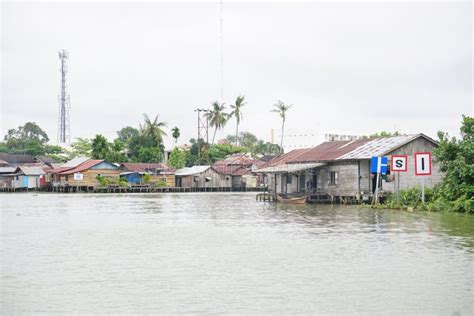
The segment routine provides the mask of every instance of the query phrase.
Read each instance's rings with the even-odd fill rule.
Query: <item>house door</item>
[[[317,190],[317,180],[318,182],[317,174],[313,174],[312,177],[310,185],[311,192],[315,193]]]
[[[301,192],[305,192],[306,190],[306,179],[305,174],[301,174],[299,177],[299,191]]]

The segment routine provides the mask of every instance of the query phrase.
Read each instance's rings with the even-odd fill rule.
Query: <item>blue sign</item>
[[[371,173],[376,173],[387,174],[388,164],[388,157],[372,157],[371,160]]]

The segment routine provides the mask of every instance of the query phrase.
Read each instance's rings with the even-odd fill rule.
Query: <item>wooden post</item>
[[[422,200],[423,205],[425,202],[425,194],[424,181],[424,177],[423,176],[421,180]]]
[[[397,172],[397,205],[400,205],[400,172]]]

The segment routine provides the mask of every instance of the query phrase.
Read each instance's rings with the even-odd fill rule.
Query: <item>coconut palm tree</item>
[[[180,129],[176,126],[170,131],[172,132],[172,136],[175,140],[175,144],[177,143],[178,139],[180,136]]]
[[[292,106],[293,105],[288,105],[284,103],[280,100],[279,99],[277,103],[273,105],[274,107],[274,109],[270,112],[274,112],[279,114],[282,120],[281,142],[280,144],[281,150],[283,150],[283,146],[284,130],[286,118],[286,113]]]
[[[220,104],[217,100],[212,104],[212,108],[205,114],[207,119],[209,120],[209,124],[210,126],[215,128],[213,137],[212,142],[214,144],[216,133],[218,129],[222,129],[226,124],[231,116],[229,114],[224,112],[225,108],[225,107],[224,103]]]
[[[140,129],[143,135],[152,139],[156,142],[157,145],[162,144],[163,138],[163,136],[167,136],[166,132],[162,129],[167,126],[167,122],[159,122],[159,115],[156,115],[156,116],[152,122],[147,114],[143,114],[144,119],[144,123],[143,127],[140,123]]]
[[[232,112],[228,115],[231,116],[235,116],[236,120],[236,144],[237,146],[239,141],[238,138],[238,131],[239,125],[242,119],[242,113],[241,109],[246,103],[244,102],[245,98],[245,96],[243,95],[239,95],[236,99],[236,100],[234,105],[230,105]]]

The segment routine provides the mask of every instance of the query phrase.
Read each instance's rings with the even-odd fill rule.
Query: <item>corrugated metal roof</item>
[[[175,169],[171,168],[167,165],[163,163],[122,163],[121,166],[125,169],[131,171],[140,172],[144,172],[152,170],[162,171],[166,172],[171,173],[175,171]]]
[[[369,159],[373,156],[381,156],[411,141],[420,136],[420,134],[415,135],[408,135],[389,137],[380,138],[374,139],[369,140],[364,144],[355,148],[349,152],[344,154],[337,157],[338,160],[355,159]]]
[[[175,174],[177,176],[187,176],[201,173],[207,171],[212,166],[194,166],[192,167],[187,167],[177,170]]]
[[[19,166],[16,170],[17,173],[19,169],[24,175],[44,175],[45,173],[42,168],[38,167],[24,166]]]
[[[297,163],[295,164],[285,164],[273,166],[261,169],[256,170],[257,173],[288,173],[297,172],[309,169],[311,169],[319,167],[326,165],[326,163]]]
[[[343,155],[350,152],[356,148],[364,144],[370,140],[366,139],[358,139],[360,140],[349,141],[333,141],[325,142],[319,145],[308,150],[302,154],[294,158],[289,160],[288,163],[296,163],[313,162],[334,160]]]
[[[89,160],[91,160],[91,158],[85,157],[76,157],[61,165],[60,168],[74,168],[85,162]]]
[[[14,167],[0,167],[0,173],[11,173],[15,172],[16,168]]]
[[[296,149],[284,154],[278,156],[272,159],[262,166],[261,167],[261,168],[265,168],[269,167],[274,166],[285,164],[289,161],[295,159],[301,155],[312,149],[313,148],[305,148],[303,149]]]
[[[84,171],[104,161],[105,160],[89,160],[85,162],[74,168],[66,170],[59,173],[60,174],[65,174],[63,175],[71,174],[79,172]]]

